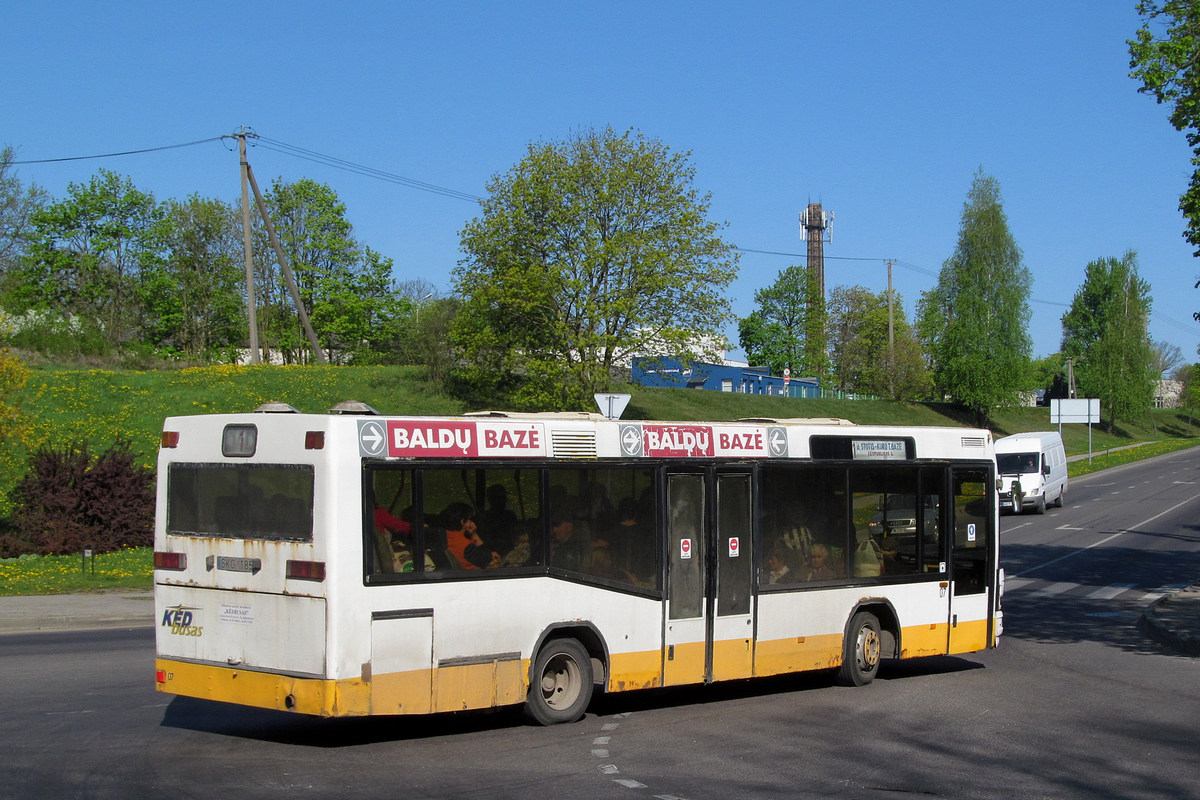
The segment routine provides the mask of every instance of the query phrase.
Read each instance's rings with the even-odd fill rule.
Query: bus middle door
[[[669,473],[667,479],[667,542],[668,546],[667,605],[664,645],[664,686],[681,685],[752,676],[753,661],[752,572],[751,534],[752,506],[751,474],[743,471]]]

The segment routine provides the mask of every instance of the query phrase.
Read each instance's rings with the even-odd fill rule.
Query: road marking
[[[1061,594],[1079,586],[1079,584],[1074,582],[1058,582],[1044,587],[1034,592],[1031,596],[1037,597],[1040,596],[1051,596]]]
[[[1165,510],[1129,528],[1115,533],[1105,538],[1079,549],[1029,569],[1019,575],[1012,576],[1019,577],[1066,559],[1106,543],[1128,532],[1135,531],[1191,502],[1198,498],[1194,496],[1184,500]]]
[[[1136,586],[1136,584],[1115,584],[1098,589],[1086,596],[1090,599],[1110,600]]]
[[[1170,584],[1159,588],[1147,593],[1141,598],[1141,602],[1153,602],[1169,594],[1186,588],[1189,584]]]
[[[1006,578],[1004,582],[1004,590],[1006,595],[1011,592],[1015,592],[1034,582],[1033,579]]]

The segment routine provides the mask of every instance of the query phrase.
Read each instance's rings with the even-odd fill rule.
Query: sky
[[[1006,2],[628,2],[351,2],[7,3],[0,40],[0,145],[13,145],[21,162],[17,171],[58,199],[105,167],[161,200],[198,196],[240,200],[237,147],[230,139],[113,158],[79,158],[200,142],[248,129],[284,148],[252,140],[248,157],[260,185],[311,178],[335,189],[360,242],[394,260],[397,281],[424,280],[449,294],[463,225],[476,216],[489,179],[521,161],[531,143],[558,141],[591,129],[635,130],[691,157],[697,191],[710,196],[710,219],[726,224],[720,235],[742,250],[738,277],[728,292],[738,317],[754,310],[754,296],[790,265],[806,263],[798,213],[811,201],[833,212],[832,241],[826,245],[826,285],[887,290],[887,259],[908,318],[955,248],[966,194],[979,170],[998,180],[1008,224],[1033,277],[1031,335],[1035,358],[1059,351],[1062,319],[1092,260],[1134,252],[1153,298],[1150,336],[1178,347],[1188,363],[1197,359],[1200,266],[1184,238],[1178,199],[1191,176],[1190,150],[1161,107],[1130,79],[1127,44],[1141,24],[1132,0],[1010,0]],[[294,147],[453,191],[448,196],[298,158]]]

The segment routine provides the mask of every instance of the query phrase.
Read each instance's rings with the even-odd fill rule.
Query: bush
[[[0,544],[0,550],[18,549],[45,555],[76,553],[87,547],[99,554],[124,548],[152,545],[155,496],[154,471],[137,464],[129,442],[120,440],[93,460],[84,441],[61,448],[44,448],[31,455],[29,472],[12,492],[16,534]]]

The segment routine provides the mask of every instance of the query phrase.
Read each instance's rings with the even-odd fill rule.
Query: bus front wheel
[[[574,722],[582,717],[591,699],[593,690],[593,672],[590,656],[581,644],[573,639],[555,639],[544,644],[535,660],[524,712],[532,720],[544,725]]]
[[[871,682],[877,673],[881,654],[881,638],[879,620],[871,613],[863,611],[855,614],[848,629],[844,642],[843,660],[838,675],[839,683],[848,686],[862,686]]]

